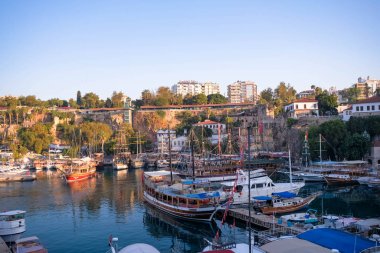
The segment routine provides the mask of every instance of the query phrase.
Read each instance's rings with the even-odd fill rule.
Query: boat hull
[[[0,235],[0,236],[4,241],[4,242],[8,243],[13,242],[21,238],[21,236],[23,233],[24,232],[19,232],[21,233],[6,235]]]
[[[210,222],[212,219],[217,210],[217,207],[199,208],[184,208],[182,207],[169,205],[156,199],[150,195],[146,192],[144,192],[144,199],[147,203],[156,208],[166,213],[178,218],[182,219],[195,221],[202,222]]]
[[[92,177],[95,176],[96,171],[90,171],[92,172],[81,173],[77,173],[69,174],[65,175],[67,183],[68,182],[72,182],[84,180]]]
[[[325,176],[325,180],[328,185],[354,185],[359,184],[359,182],[350,178],[338,178]]]
[[[300,209],[304,208],[310,204],[319,194],[315,194],[317,195],[310,196],[306,198],[301,202],[297,204],[292,206],[274,207],[263,207],[261,208],[261,212],[264,214],[272,214],[274,213],[279,214],[288,213],[300,210]]]
[[[128,169],[128,164],[117,163],[119,164],[114,163],[113,165],[113,169],[116,170],[124,170]]]

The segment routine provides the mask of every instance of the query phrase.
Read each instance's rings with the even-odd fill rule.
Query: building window
[[[313,106],[316,110],[317,107],[317,104],[313,104]]]
[[[372,106],[372,110],[374,111],[375,110],[375,106],[373,104]]]
[[[356,111],[359,111],[359,106],[356,106]]]
[[[360,106],[360,111],[363,111],[363,106]]]
[[[296,105],[296,109],[298,109],[298,105]]]
[[[367,111],[370,111],[370,106],[367,106]]]
[[[306,109],[306,104],[304,104],[304,109]]]

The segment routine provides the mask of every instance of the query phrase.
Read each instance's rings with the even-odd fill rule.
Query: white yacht
[[[2,237],[5,242],[13,242],[20,238],[22,233],[26,232],[25,217],[25,213],[27,212],[20,210],[12,210],[14,211],[1,212],[0,215],[0,237]]]
[[[236,189],[233,193],[233,204],[241,204],[248,203],[248,186],[250,182],[251,187],[250,192],[251,198],[257,196],[270,196],[276,192],[282,192],[286,191],[295,193],[297,194],[301,188],[305,185],[304,181],[297,182],[281,183],[274,183],[267,175],[263,169],[259,169],[257,170],[251,171],[251,178],[249,183],[248,174],[240,170],[238,174],[238,178],[236,181]],[[225,186],[224,190],[228,190],[232,191],[235,184],[234,180],[229,182],[222,182],[221,184]]]

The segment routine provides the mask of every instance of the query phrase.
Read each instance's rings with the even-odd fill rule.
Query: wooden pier
[[[289,227],[286,222],[282,221],[281,225],[278,222],[278,218],[276,218],[272,216],[261,214],[257,214],[253,211],[251,211],[251,216],[249,220],[249,210],[244,208],[233,208],[235,209],[230,209],[228,212],[228,216],[232,217],[241,221],[246,222],[250,221],[251,224],[257,226],[268,229],[273,229],[279,232],[289,235],[297,235],[307,230],[302,227],[297,227],[293,226]]]

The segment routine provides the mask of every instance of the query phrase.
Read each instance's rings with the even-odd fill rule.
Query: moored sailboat
[[[213,216],[225,199],[225,195],[216,189],[213,189],[213,185],[206,181],[194,180],[181,180],[173,173],[175,178],[172,181],[170,171],[155,171],[153,172],[144,172],[144,200],[148,203],[160,210],[179,218],[190,220],[207,222],[211,221]]]
[[[320,192],[315,193],[305,198],[299,197],[292,193],[286,192],[280,193],[273,193],[271,197],[263,196],[265,197],[253,197],[257,208],[264,214],[274,214],[272,213],[278,214],[294,212],[306,207],[315,199],[322,193]]]
[[[81,158],[83,159],[73,160],[72,159],[71,164],[67,165],[67,166],[64,170],[64,175],[67,182],[71,182],[83,180],[93,177],[96,173],[95,163],[89,158]]]

